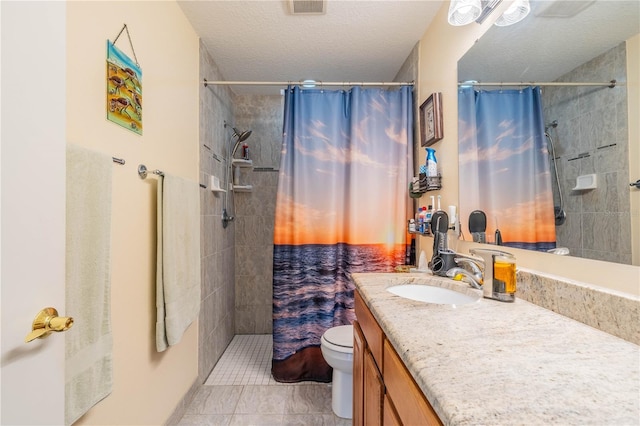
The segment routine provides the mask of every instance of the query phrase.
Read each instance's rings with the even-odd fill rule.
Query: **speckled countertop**
[[[424,274],[400,274],[362,273],[352,275],[357,288],[388,338],[445,425],[546,425],[550,424],[640,425],[640,346],[634,344],[523,300],[507,303],[487,299],[461,306],[427,304],[402,298],[386,291],[387,287],[404,283],[429,283],[474,293],[466,284]]]

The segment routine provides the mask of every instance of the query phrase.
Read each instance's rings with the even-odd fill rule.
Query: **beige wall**
[[[422,38],[420,45],[420,70],[418,103],[421,104],[431,93],[442,92],[443,100],[444,138],[433,146],[436,150],[438,162],[443,174],[443,189],[438,192],[427,192],[421,199],[421,204],[427,204],[430,195],[442,195],[442,209],[449,205],[458,205],[458,193],[457,104],[457,61],[492,24],[502,11],[511,3],[507,1],[502,3],[490,18],[481,25],[475,23],[461,27],[450,26],[447,22],[447,13],[450,2],[445,2]],[[543,272],[640,295],[640,267],[568,257],[555,256],[529,251],[509,248],[515,254],[519,266]],[[418,240],[419,250],[424,250],[430,258],[433,244],[432,238],[420,236]],[[475,244],[454,240],[450,247],[456,251],[465,252]],[[419,148],[418,164],[424,164],[426,155],[424,148]],[[636,135],[631,144],[638,144],[637,128]]]
[[[197,377],[197,323],[190,326],[179,344],[162,353],[156,353],[154,336],[155,318],[155,241],[156,177],[152,175],[143,181],[136,175],[139,163],[198,182],[198,38],[175,2],[116,2],[81,1],[68,3],[67,22],[67,141],[125,159],[125,166],[114,165],[112,233],[112,314],[114,370],[114,392],[91,410],[76,424],[161,424],[167,420]],[[135,51],[143,72],[143,137],[106,120],[105,104],[106,40],[114,40],[125,22],[128,26]],[[127,37],[124,32],[115,45],[132,57]],[[53,108],[64,107],[64,100],[46,100]],[[42,70],[42,78],[47,78],[46,70]]]

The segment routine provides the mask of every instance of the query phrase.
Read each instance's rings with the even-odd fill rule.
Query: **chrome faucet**
[[[457,252],[455,260],[455,263],[463,267],[463,269],[466,265],[481,284],[483,280],[483,271],[485,267],[484,259],[464,255]]]
[[[470,284],[474,288],[481,289],[484,280],[483,276],[484,262],[482,259],[457,253],[455,255],[454,262],[460,266],[449,269],[446,274],[449,277],[453,278],[458,275],[462,275],[462,280]]]
[[[461,280],[466,282],[476,289],[482,289],[482,283],[475,274],[471,274],[470,272],[465,269],[461,267],[456,267],[449,269],[446,273],[447,276],[455,279],[455,277],[461,276]]]

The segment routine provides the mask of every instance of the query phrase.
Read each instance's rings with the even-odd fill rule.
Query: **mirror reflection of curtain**
[[[467,218],[473,210],[483,210],[487,217],[487,242],[493,242],[496,227],[501,231],[503,245],[507,246],[544,251],[555,248],[556,242],[553,200],[547,143],[544,134],[544,123],[540,87],[528,87],[517,90],[477,90],[462,87],[459,91],[459,153],[460,185],[466,187],[461,193],[470,194],[460,199],[461,221],[465,235],[469,235]]]
[[[353,88],[347,91],[308,90],[296,87],[286,89],[285,100],[283,146],[276,205],[274,239],[273,318],[273,351],[272,374],[277,381],[292,382],[307,380],[329,382],[332,371],[321,354],[320,338],[328,328],[351,323],[354,319],[354,286],[348,275],[354,272],[393,272],[395,265],[404,264],[407,243],[406,220],[411,215],[412,204],[407,191],[413,168],[413,104],[411,87],[391,90]]]

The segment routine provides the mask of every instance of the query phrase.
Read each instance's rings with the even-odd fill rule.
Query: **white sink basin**
[[[387,291],[404,298],[428,303],[437,304],[459,305],[473,303],[480,299],[482,296],[474,293],[467,294],[445,288],[428,285],[404,284],[387,288]]]

